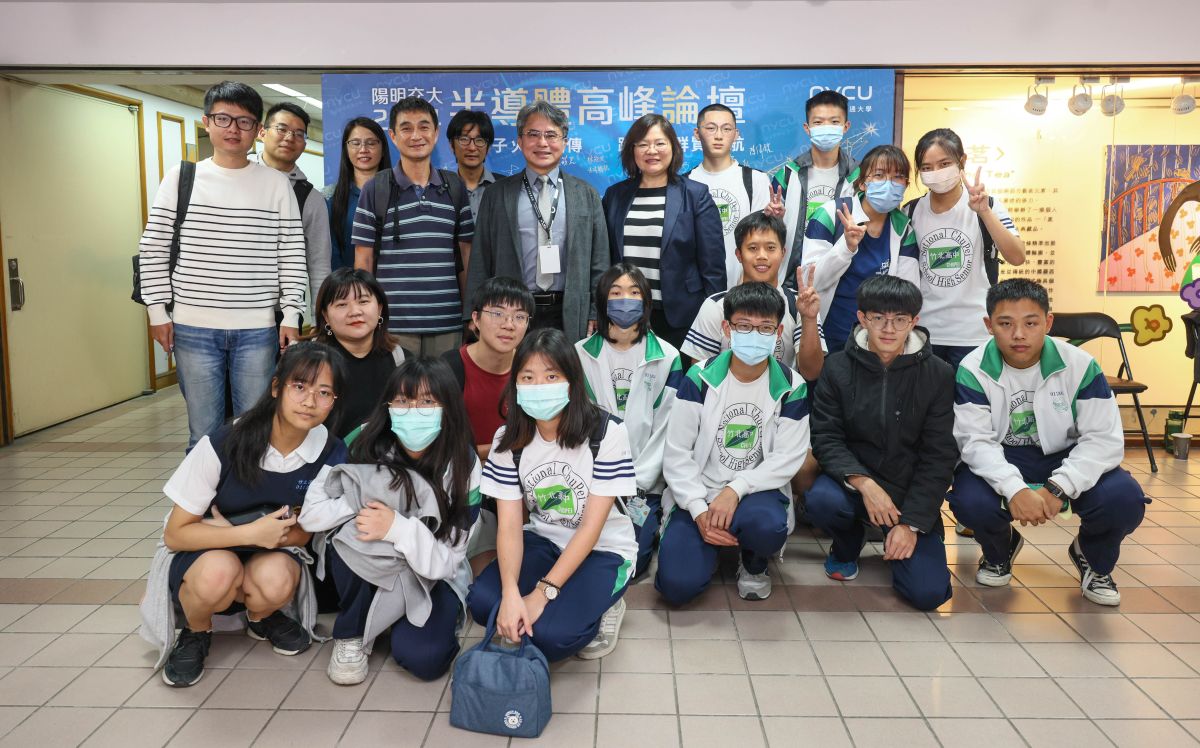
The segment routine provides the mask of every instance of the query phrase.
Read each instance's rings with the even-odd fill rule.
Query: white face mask
[[[921,180],[929,190],[935,193],[942,194],[952,191],[961,181],[961,170],[956,164],[932,171],[920,173]]]

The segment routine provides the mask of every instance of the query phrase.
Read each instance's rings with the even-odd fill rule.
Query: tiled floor
[[[1117,575],[1124,601],[1117,611],[1083,601],[1065,550],[1074,532],[1069,522],[1029,530],[1011,589],[981,589],[972,581],[979,549],[972,542],[947,534],[956,596],[936,614],[915,613],[895,598],[877,548],[869,548],[859,579],[846,585],[829,582],[820,570],[826,543],[809,530],[798,530],[774,571],[775,593],[767,602],[743,603],[732,586],[717,584],[687,609],[666,609],[647,581],[632,587],[620,646],[599,662],[570,661],[553,666],[554,717],[540,742],[552,746],[924,746],[1195,746],[1200,735],[1200,462],[1160,458],[1161,473],[1149,476],[1144,453],[1131,449],[1126,464],[1155,499],[1141,528],[1126,543]],[[23,439],[0,455],[0,746],[287,745],[488,746],[505,740],[458,731],[448,725],[448,682],[418,683],[378,651],[368,681],[359,687],[335,687],[324,676],[329,644],[291,659],[239,634],[218,635],[204,680],[191,689],[171,690],[149,669],[154,656],[137,635],[137,602],[166,508],[160,487],[181,456],[185,434],[181,399],[170,389]]]

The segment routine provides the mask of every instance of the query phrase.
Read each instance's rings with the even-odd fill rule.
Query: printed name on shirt
[[[939,288],[948,288],[960,285],[970,276],[974,259],[973,243],[967,234],[956,228],[943,228],[932,232],[924,237],[921,244],[922,273],[926,282]]]
[[[625,412],[629,394],[631,387],[631,382],[633,374],[632,370],[625,368],[614,368],[611,376],[618,410],[621,414]]]
[[[1009,429],[1003,441],[1004,445],[1015,446],[1030,446],[1038,443],[1038,436],[1036,418],[1032,405],[1034,392],[1030,390],[1021,390],[1013,393],[1010,399],[1009,408]]]
[[[717,446],[721,464],[730,470],[738,471],[752,468],[761,461],[763,454],[761,439],[762,429],[765,418],[762,410],[752,403],[737,403],[726,408],[722,414],[717,435]]]
[[[729,235],[734,231],[741,218],[741,202],[730,191],[720,187],[710,187],[710,194],[718,209],[722,221],[724,234]]]
[[[533,496],[533,504],[529,507],[543,522],[563,525],[574,528],[581,524],[582,512],[588,493],[587,482],[577,475],[570,464],[555,461],[537,467],[524,478],[525,497]]]

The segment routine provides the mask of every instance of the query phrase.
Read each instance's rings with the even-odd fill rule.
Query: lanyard
[[[524,187],[536,219],[539,224],[545,232],[549,235],[557,213],[559,204],[559,194],[557,182],[554,185],[554,190],[553,203],[548,222],[544,218],[538,206],[537,198],[529,182],[527,174],[523,173],[522,175]]]

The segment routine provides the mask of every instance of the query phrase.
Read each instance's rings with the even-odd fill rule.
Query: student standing
[[[360,684],[368,675],[368,658],[376,638],[390,631],[391,654],[396,663],[424,681],[443,676],[459,649],[457,634],[470,574],[466,561],[467,537],[479,503],[480,463],[470,443],[465,412],[446,365],[437,359],[413,358],[396,368],[361,435],[353,443],[348,462],[333,471],[326,482],[312,486],[299,523],[310,532],[334,531],[322,543],[325,573],[332,575],[340,597],[340,609],[333,626],[334,646],[326,672],[333,683],[344,685]]]
[[[417,96],[399,100],[389,111],[389,133],[401,156],[395,168],[382,170],[363,191],[357,208],[352,241],[355,245],[355,267],[373,272],[388,294],[390,332],[398,337],[404,347],[421,355],[434,356],[457,347],[461,339],[460,313],[466,264],[475,227],[463,185],[456,174],[432,167],[431,158],[438,136],[438,115],[431,103]]]
[[[246,611],[250,637],[269,641],[277,654],[296,655],[310,647],[317,605],[302,551],[310,536],[295,523],[309,484],[323,482],[332,467],[346,460],[345,445],[324,426],[345,381],[341,361],[330,348],[306,343],[289,347],[279,361],[267,392],[237,421],[201,438],[162,489],[173,505],[150,570],[146,594],[141,605],[143,636],[160,647],[164,682],[182,688],[199,682],[212,641],[213,615]],[[184,625],[176,636],[175,606],[183,611]]]
[[[1080,520],[1079,532],[1066,551],[1080,575],[1082,595],[1094,604],[1119,605],[1120,594],[1112,577],[1123,539],[1141,524],[1147,501],[1140,486],[1120,464],[1124,456],[1123,430],[1115,398],[1096,360],[1077,347],[1046,337],[1053,321],[1046,289],[1033,281],[1014,277],[988,289],[986,325],[993,339],[964,357],[957,371],[954,432],[963,460],[955,474],[949,502],[957,518],[972,530],[983,551],[975,581],[992,587],[1009,585],[1013,563],[1025,540],[1011,522],[1038,526],[1062,514],[1077,514]]]
[[[735,230],[741,220],[753,212],[762,211],[774,216],[777,207],[782,218],[782,200],[773,201],[771,179],[766,173],[738,163],[731,155],[732,148],[739,138],[736,116],[732,109],[722,104],[710,104],[699,111],[694,135],[702,145],[703,160],[700,165],[685,174],[691,179],[706,185],[721,217],[725,246],[727,284],[731,287],[741,281],[742,267],[736,256]],[[781,279],[785,268],[781,266],[777,269]]]
[[[787,233],[781,283],[789,288],[795,277],[795,268],[812,261],[802,255],[806,228],[818,209],[833,199],[853,197],[857,164],[848,150],[842,147],[842,142],[850,127],[848,99],[837,91],[823,90],[806,100],[804,129],[812,141],[809,150],[788,162],[773,174],[774,183],[785,190],[785,222]]]
[[[618,509],[615,501],[636,494],[636,479],[626,426],[588,401],[584,376],[574,348],[560,330],[544,329],[531,332],[518,349],[513,366],[514,376],[506,391],[507,421],[495,440],[483,472],[482,492],[498,500],[498,557],[477,579],[467,600],[474,620],[482,625],[498,603],[497,628],[502,635],[515,642],[527,634],[551,662],[576,654],[595,639],[603,616],[621,600],[636,563],[637,545],[632,520]],[[619,632],[614,628],[610,638],[614,646]]]
[[[790,528],[791,500],[789,482],[800,467],[809,448],[807,388],[803,378],[792,369],[780,365],[771,355],[781,331],[785,304],[776,289],[762,281],[738,285],[724,296],[725,332],[732,340],[730,350],[692,367],[681,383],[668,425],[663,471],[668,485],[663,497],[665,524],[661,539],[655,587],[670,604],[683,605],[705,591],[716,568],[719,547],[740,547],[741,559],[737,579],[739,597],[749,600],[767,599],[772,587],[767,568],[769,559],[781,551]]]
[[[335,270],[341,267],[354,267],[355,252],[352,239],[354,219],[362,190],[380,170],[390,168],[391,160],[389,147],[382,128],[375,121],[365,117],[357,117],[348,122],[343,130],[339,171],[336,183],[325,187],[322,192],[326,199],[329,215],[331,246],[331,269]]]
[[[922,304],[921,294],[913,283],[890,276],[873,276],[858,287],[858,325],[845,348],[830,355],[815,393],[811,420],[813,451],[823,471],[806,494],[807,519],[834,539],[825,564],[826,575],[841,582],[856,579],[867,522],[885,531],[883,559],[891,564],[895,592],[919,610],[934,610],[952,596],[940,509],[959,454],[953,438],[953,369],[932,354],[928,331],[917,325]]]
[[[877,274],[894,275],[918,284],[917,245],[908,217],[899,207],[909,181],[910,165],[903,151],[891,145],[874,147],[864,158],[853,186],[856,194],[852,197],[830,200],[817,210],[809,223],[804,244],[804,263],[814,265],[815,287],[820,297],[825,338],[831,351],[842,350],[856,321],[858,288],[865,279]]]
[[[924,299],[922,315],[931,334],[935,354],[955,367],[973,349],[987,342],[989,337],[984,321],[987,291],[992,283],[987,270],[987,254],[992,244],[1004,261],[1015,266],[1024,263],[1024,244],[1002,202],[988,194],[977,169],[973,182],[965,178],[966,155],[961,139],[950,129],[936,129],[922,136],[915,149],[915,159],[921,179],[930,192],[905,206],[918,240],[922,295]]]
[[[620,160],[629,178],[608,188],[603,199],[613,263],[626,262],[639,268],[650,282],[653,295],[651,326],[659,336],[679,348],[705,297],[727,288],[724,244],[720,215],[705,185],[678,175],[684,159],[672,124],[660,114],[646,114],[632,124],[623,141]]]
[[[180,167],[172,167],[165,173],[140,242],[141,294],[147,306],[151,336],[166,352],[174,353],[179,381],[188,412],[189,450],[205,435],[218,429],[225,417],[225,381],[231,379],[234,414],[242,414],[266,391],[279,351],[299,338],[299,321],[307,283],[304,237],[296,200],[286,176],[246,158],[262,115],[262,98],[247,84],[224,81],[207,90],[203,122],[214,147],[214,156],[196,165],[189,209],[182,225],[179,258],[172,274],[168,269],[173,224],[177,208]],[[283,323],[276,328],[275,306],[283,308]]]

